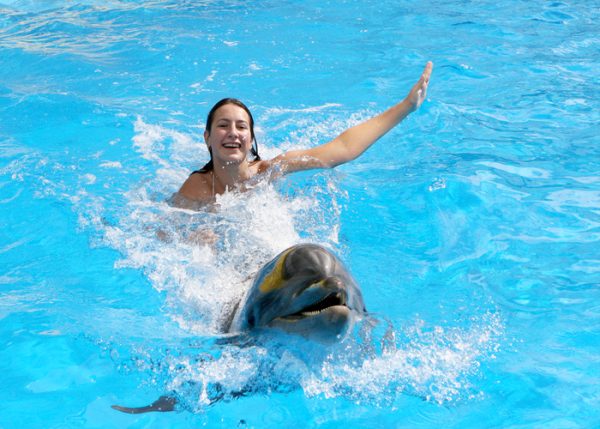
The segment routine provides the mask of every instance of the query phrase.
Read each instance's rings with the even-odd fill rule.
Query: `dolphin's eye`
[[[253,312],[249,312],[247,319],[247,322],[250,328],[255,327],[255,318]]]

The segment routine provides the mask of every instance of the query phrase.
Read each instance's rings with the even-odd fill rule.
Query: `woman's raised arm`
[[[428,62],[419,80],[412,88],[404,100],[378,115],[362,123],[348,129],[329,142],[319,146],[305,150],[290,151],[278,156],[268,163],[272,165],[278,165],[282,167],[282,172],[286,173],[314,168],[331,168],[355,159],[363,153],[380,138],[401,122],[408,115],[419,108],[426,96],[429,81],[433,66],[432,62]]]

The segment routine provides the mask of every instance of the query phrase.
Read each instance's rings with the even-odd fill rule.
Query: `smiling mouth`
[[[326,296],[317,302],[310,305],[293,314],[279,317],[279,319],[294,320],[316,316],[327,311],[333,311],[337,307],[347,307],[345,294],[339,292],[335,292]]]
[[[241,144],[239,143],[227,143],[223,144],[223,147],[229,149],[239,149],[241,148]]]

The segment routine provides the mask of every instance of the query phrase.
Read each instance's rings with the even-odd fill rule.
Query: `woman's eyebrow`
[[[222,122],[230,122],[243,123],[248,124],[249,122],[249,121],[242,119],[237,120],[233,119],[225,118],[220,118],[216,121],[217,123]]]

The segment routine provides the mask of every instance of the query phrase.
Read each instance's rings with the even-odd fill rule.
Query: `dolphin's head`
[[[314,244],[303,244],[292,247],[280,254],[260,271],[244,302],[239,305],[236,325],[243,330],[247,329],[271,327],[317,339],[332,340],[344,333],[357,315],[366,312],[361,291],[340,260],[325,248]]]

